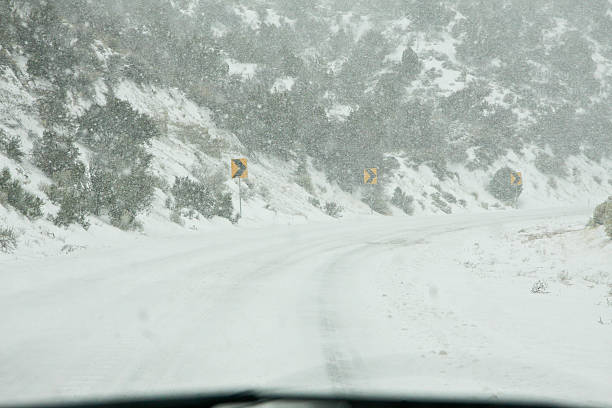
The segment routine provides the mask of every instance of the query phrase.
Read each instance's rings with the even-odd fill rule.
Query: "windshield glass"
[[[546,401],[612,407],[612,0],[0,0],[0,404],[80,401],[99,398],[270,390],[289,392]]]

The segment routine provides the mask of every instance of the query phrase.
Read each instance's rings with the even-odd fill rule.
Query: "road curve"
[[[85,251],[72,256],[1,263],[0,322],[3,344],[0,354],[0,402],[99,396],[264,387],[307,390],[328,389],[347,391],[358,389],[445,391],[490,392],[528,386],[524,377],[537,376],[552,383],[560,379],[539,368],[525,365],[492,379],[491,363],[483,354],[502,344],[493,327],[479,327],[469,309],[462,315],[454,303],[432,304],[431,293],[446,286],[460,298],[475,296],[470,285],[459,284],[459,276],[447,270],[425,276],[405,260],[428,249],[423,243],[447,234],[575,214],[572,210],[494,212],[472,215],[414,218],[371,218],[310,225],[261,228],[232,228],[212,234],[194,233],[124,245],[110,249]],[[460,348],[455,339],[471,347],[454,354],[448,350]]]

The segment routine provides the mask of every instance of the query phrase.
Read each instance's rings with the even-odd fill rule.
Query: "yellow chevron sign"
[[[378,183],[377,168],[366,168],[365,170],[364,168],[363,180],[364,184],[376,184]]]
[[[511,185],[520,186],[523,184],[522,176],[521,172],[511,172],[510,177],[510,179]]]
[[[231,159],[231,178],[248,178],[247,159],[245,158],[240,158],[238,159]]]

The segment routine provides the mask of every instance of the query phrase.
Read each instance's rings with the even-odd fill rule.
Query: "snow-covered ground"
[[[600,229],[584,229],[590,211],[562,208],[411,217],[373,217],[357,215],[340,220],[313,221],[303,225],[217,225],[199,232],[178,228],[154,236],[118,234],[105,248],[93,247],[58,256],[0,260],[0,363],[0,400],[4,402],[132,394],[248,388],[315,391],[322,390],[475,396],[490,398],[526,397],[612,405],[612,243]],[[533,289],[538,281],[545,283],[539,293]]]

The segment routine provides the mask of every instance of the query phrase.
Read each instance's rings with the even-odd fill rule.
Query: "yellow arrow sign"
[[[378,180],[377,173],[378,168],[366,168],[365,170],[364,168],[363,180],[364,184],[377,184]]]
[[[523,183],[522,176],[521,172],[511,172],[510,177],[511,185],[521,186]]]
[[[231,178],[248,178],[247,159],[245,158],[240,158],[238,159],[231,159]]]

